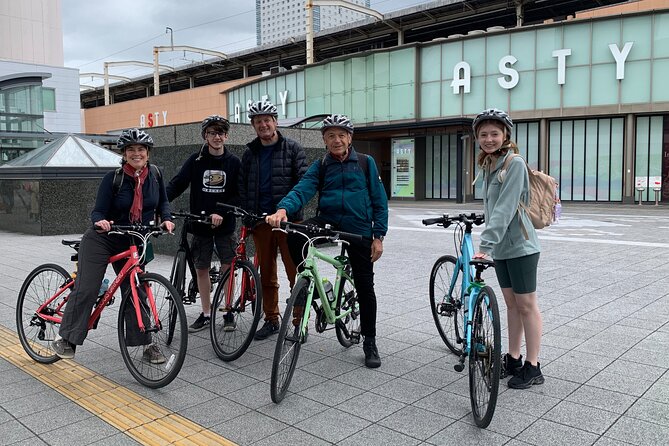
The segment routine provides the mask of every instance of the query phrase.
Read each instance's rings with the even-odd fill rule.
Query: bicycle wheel
[[[213,301],[210,329],[212,346],[218,357],[225,361],[231,361],[237,359],[246,351],[252,340],[262,314],[262,289],[259,274],[251,262],[246,260],[236,262],[232,275],[229,269],[225,272],[216,289]],[[226,295],[230,286],[230,280],[232,280],[232,295],[230,301],[230,308],[226,308],[227,302]]]
[[[187,263],[186,258],[186,252],[183,250],[179,250],[176,255],[173,264],[170,280],[182,302],[185,296],[185,284]],[[173,339],[176,323],[178,316],[178,310],[173,305],[175,304],[170,304],[168,334],[167,342],[171,343]]]
[[[44,264],[34,269],[27,277],[21,287],[16,304],[16,314],[17,332],[21,343],[24,349],[31,358],[39,363],[50,364],[60,359],[55,353],[51,346],[53,341],[58,333],[58,324],[46,321],[35,313],[38,308],[58,292],[59,288],[72,279],[64,268],[55,264]],[[43,314],[62,317],[66,303],[66,299],[70,292],[69,288],[43,310]]]
[[[491,288],[486,286],[478,293],[473,316],[471,351],[469,357],[469,377],[470,397],[473,417],[477,426],[484,428],[490,424],[495,410],[498,393],[501,365],[501,332],[498,306],[495,294]]]
[[[429,290],[430,305],[434,321],[441,337],[451,352],[459,356],[462,352],[462,345],[464,341],[465,333],[464,317],[465,303],[461,295],[463,275],[462,268],[456,269],[456,258],[450,255],[446,255],[439,258],[433,266],[430,277]],[[452,292],[448,293],[452,282],[454,284]]]
[[[299,355],[304,335],[301,331],[300,327],[296,327],[293,323],[293,309],[296,304],[304,306],[304,312],[303,317],[309,318],[309,309],[306,304],[309,287],[309,280],[303,277],[299,277],[293,288],[291,295],[287,302],[279,332],[273,360],[271,378],[271,398],[274,403],[278,403],[282,401],[287,391],[293,376]]]
[[[121,354],[128,369],[138,382],[150,388],[160,388],[170,383],[178,374],[185,359],[187,347],[187,324],[185,310],[176,290],[167,279],[157,274],[145,273],[138,275],[139,287],[140,312],[146,331],[140,334],[137,324],[134,307],[131,296],[124,296],[120,307],[118,321],[118,332]],[[151,293],[156,306],[154,313],[147,297]],[[131,315],[126,318],[127,313]]]
[[[340,285],[340,290],[339,303],[335,310],[336,317],[350,309],[352,311],[345,317],[337,321],[335,328],[337,338],[340,344],[347,348],[360,342],[360,314],[358,298],[356,290],[353,281],[342,278]],[[350,277],[350,266],[346,271]]]

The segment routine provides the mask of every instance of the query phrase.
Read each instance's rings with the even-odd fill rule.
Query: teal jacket
[[[505,260],[524,256],[540,252],[540,247],[536,232],[527,214],[519,207],[520,199],[529,206],[529,179],[525,162],[521,157],[516,157],[512,160],[506,172],[501,171],[505,160],[511,151],[505,156],[499,158],[496,163],[483,171],[484,210],[486,226],[480,237],[480,244],[479,251],[489,255],[494,259]],[[528,235],[527,241],[521,228],[520,218]]]
[[[388,200],[375,163],[372,157],[368,157],[369,190],[366,176],[358,163],[358,154],[351,146],[349,157],[342,162],[332,158],[328,152],[324,159],[319,158],[314,161],[300,180],[286,196],[278,203],[277,208],[285,209],[288,215],[293,214],[306,205],[314,195],[318,192],[321,168],[325,170],[319,205],[319,217],[339,230],[353,233],[369,238],[386,235],[388,226]]]

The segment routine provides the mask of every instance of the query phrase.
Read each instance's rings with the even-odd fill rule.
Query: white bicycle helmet
[[[336,114],[332,114],[323,120],[321,128],[321,132],[324,133],[329,128],[341,128],[345,130],[351,134],[354,132],[354,127],[352,123],[349,118],[345,115]]]
[[[483,122],[489,120],[498,121],[502,123],[507,129],[509,138],[511,136],[514,124],[511,118],[505,111],[494,108],[490,108],[483,111],[477,115],[473,121],[472,126],[475,136],[477,131],[477,127]]]
[[[135,128],[124,130],[120,135],[117,141],[117,148],[122,151],[129,145],[138,144],[143,145],[149,149],[153,148],[154,142],[152,137],[146,132],[142,130]]]
[[[248,109],[248,117],[251,121],[253,117],[261,115],[269,115],[274,117],[278,117],[278,113],[277,108],[274,104],[268,101],[256,101],[251,104]]]
[[[229,131],[230,127],[229,121],[225,118],[221,116],[217,115],[211,115],[204,119],[201,124],[201,133],[203,140],[205,137],[206,129],[213,125],[217,125],[221,127],[226,133]]]

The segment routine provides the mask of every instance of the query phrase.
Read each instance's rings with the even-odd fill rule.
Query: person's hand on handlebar
[[[94,227],[98,233],[102,233],[111,231],[111,226],[114,222],[112,221],[104,220],[100,220],[94,223]]]
[[[171,221],[164,221],[163,223],[162,221],[161,227],[169,233],[173,233],[175,226],[175,224]]]
[[[214,228],[219,226],[221,225],[223,221],[223,217],[220,215],[215,213],[210,215],[211,222],[211,226]]]
[[[280,223],[283,221],[287,221],[287,217],[286,210],[284,209],[278,209],[277,212],[271,215],[266,216],[265,219],[266,223],[267,223],[274,227],[280,227]]]

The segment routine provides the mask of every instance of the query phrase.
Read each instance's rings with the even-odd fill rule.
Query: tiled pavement
[[[497,408],[491,427],[483,431],[473,426],[469,406],[467,374],[453,371],[456,358],[449,354],[435,331],[428,304],[427,285],[431,265],[440,254],[453,253],[453,231],[422,227],[420,219],[445,212],[480,210],[480,204],[391,203],[391,231],[386,239],[384,256],[376,267],[376,286],[379,303],[378,340],[383,366],[371,371],[363,367],[361,347],[341,348],[331,330],[319,335],[313,328],[301,354],[289,396],[278,406],[270,401],[269,380],[275,337],[253,344],[237,362],[223,363],[215,356],[206,331],[191,335],[187,359],[178,378],[165,389],[151,390],[136,383],[125,368],[118,352],[114,315],[106,311],[99,327],[77,353],[76,362],[181,415],[241,445],[388,445],[447,444],[536,445],[559,444],[580,445],[667,444],[669,431],[669,214],[666,207],[610,205],[566,205],[562,223],[540,232],[542,247],[538,290],[544,325],[541,359],[546,384],[523,391],[509,390],[503,382]],[[102,445],[136,444],[134,440],[8,362],[0,358],[0,444]],[[13,331],[16,295],[26,274],[39,263],[54,262],[69,268],[69,249],[59,244],[62,236],[38,237],[0,232],[0,311],[6,316],[0,324]],[[149,269],[169,274],[170,258],[159,255]],[[197,316],[198,308],[186,307],[191,320]],[[493,274],[487,274],[488,282],[498,289]]]

